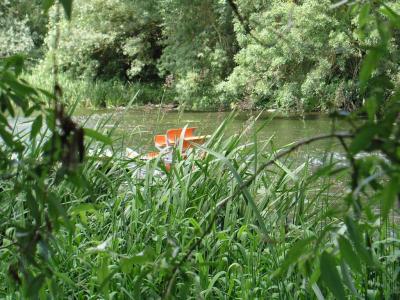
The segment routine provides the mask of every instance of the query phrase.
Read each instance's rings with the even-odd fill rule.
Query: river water
[[[174,111],[164,111],[160,109],[119,109],[91,110],[80,110],[75,113],[75,117],[82,123],[86,122],[85,126],[94,127],[102,122],[104,127],[110,130],[117,125],[114,135],[119,146],[132,148],[139,152],[156,150],[153,145],[153,135],[158,134],[163,134],[167,129],[186,126],[197,127],[198,134],[211,134],[231,114],[227,112],[187,112],[181,113]],[[272,136],[272,140],[275,147],[281,147],[304,138],[331,132],[333,129],[342,130],[348,127],[342,121],[334,120],[325,115],[318,114],[302,116],[285,117],[264,113],[257,120],[248,132],[249,140],[254,140],[254,131],[258,128],[263,127],[257,134],[257,141],[267,140]],[[338,141],[324,141],[307,146],[296,152],[295,156],[320,158],[326,153],[331,153],[338,155],[340,148]],[[226,128],[225,136],[241,133],[259,113],[253,112],[251,113],[239,113],[231,120]]]

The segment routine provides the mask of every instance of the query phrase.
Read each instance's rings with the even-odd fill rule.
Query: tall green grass
[[[253,123],[241,134],[230,136],[224,134],[229,118],[213,134],[206,144],[183,159],[178,150],[174,153],[172,169],[167,173],[160,159],[147,162],[136,159],[128,160],[117,154],[109,158],[102,156],[107,147],[87,140],[87,147],[93,150],[82,167],[81,173],[86,189],[63,181],[52,184],[52,191],[60,200],[73,226],[72,232],[63,229],[54,235],[50,249],[46,252],[50,276],[38,293],[41,298],[70,299],[155,299],[167,297],[181,299],[310,299],[324,295],[328,299],[334,298],[321,280],[320,255],[325,250],[337,255],[337,237],[346,231],[342,217],[346,206],[344,190],[348,179],[344,169],[327,159],[324,167],[314,171],[308,163],[289,159],[279,160],[270,168],[262,172],[247,188],[247,193],[243,193],[243,182],[251,178],[259,166],[272,158],[277,151],[269,141],[258,141]],[[375,269],[375,275],[366,281],[366,272],[352,273],[344,267],[340,270],[341,278],[352,277],[352,284],[344,288],[349,298],[365,294],[374,299],[385,297],[394,299],[399,292],[398,267],[395,256],[399,232],[398,223],[388,220],[379,232],[372,249],[381,267]],[[21,289],[7,274],[6,270],[13,258],[13,248],[0,249],[0,297],[11,299],[21,297]],[[15,199],[10,199],[10,203],[3,205],[16,221],[24,211],[24,204]],[[33,159],[40,159],[40,153],[36,152],[38,140],[26,154]],[[12,197],[12,184],[3,184],[1,189]],[[3,233],[12,241],[14,232]],[[198,153],[204,151],[205,157],[199,160]],[[39,249],[37,255],[42,255],[43,249]]]
[[[115,107],[125,106],[135,98],[134,104],[138,105],[153,104],[165,104],[173,101],[173,95],[171,91],[165,88],[160,83],[151,83],[129,82],[125,83],[118,79],[110,80],[96,80],[80,78],[74,78],[64,73],[59,74],[59,81],[63,88],[63,99],[69,104],[77,102],[79,106],[92,108]],[[52,90],[54,83],[52,77],[45,72],[41,72],[40,69],[33,69],[30,73],[26,73],[24,78],[34,86],[46,90]]]

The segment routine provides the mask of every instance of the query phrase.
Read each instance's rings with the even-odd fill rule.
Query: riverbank
[[[75,79],[65,74],[59,74],[59,80],[63,93],[63,98],[66,103],[71,104],[78,103],[78,107],[91,108],[116,108],[131,105],[139,106],[148,105],[170,105],[174,100],[172,91],[168,90],[159,83],[151,83],[131,82],[125,83],[118,79],[110,80],[103,80]],[[53,78],[44,72],[35,72],[24,74],[24,79],[34,86],[46,90],[52,90],[53,82]]]
[[[239,101],[234,99],[229,102],[216,98],[214,103],[203,104],[201,98],[192,100],[190,103],[178,100],[180,99],[174,89],[160,82],[124,82],[118,79],[106,80],[94,80],[82,78],[74,78],[62,73],[59,76],[59,82],[62,88],[64,102],[68,104],[77,104],[79,108],[100,109],[122,109],[128,106],[148,110],[177,111],[200,112],[226,112],[234,110],[254,113],[261,112],[272,115],[275,117],[286,117],[304,118],[330,113],[325,109],[308,111],[298,107],[297,108],[277,107],[269,104],[257,105],[245,100]],[[53,84],[53,80],[51,76],[42,70],[34,70],[24,75],[25,80],[34,86],[46,90],[52,90]]]

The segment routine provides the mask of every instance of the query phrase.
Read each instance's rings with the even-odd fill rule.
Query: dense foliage
[[[18,53],[23,53],[28,51],[33,48],[33,41],[30,30],[26,23],[27,23],[27,17],[18,19],[15,15],[18,12],[13,12],[10,6],[11,6],[9,2],[0,3],[0,56],[7,56]]]
[[[0,58],[14,54],[22,54],[29,55],[30,58],[38,59],[41,55],[40,50],[41,50],[47,30],[48,19],[41,9],[41,0],[28,1],[24,0],[5,0],[0,3]]]
[[[400,92],[396,76],[396,36],[400,27],[400,16],[386,2],[366,1],[337,7],[338,13],[354,15],[358,21],[360,40],[368,45],[360,60],[355,93],[364,100],[360,111],[365,119],[355,119],[356,115],[341,113],[334,116],[349,121],[350,131],[328,133],[300,141],[281,149],[275,149],[269,141],[257,141],[257,130],[251,120],[240,134],[228,137],[224,135],[225,120],[203,147],[193,150],[205,152],[199,160],[192,151],[185,160],[176,150],[170,173],[158,159],[145,163],[139,159],[126,160],[120,155],[104,156],[105,147],[112,147],[111,138],[76,124],[63,104],[63,90],[59,83],[57,55],[53,56],[53,92],[34,88],[21,77],[25,61],[20,55],[0,59],[0,176],[0,294],[2,298],[183,298],[243,298],[344,299],[348,298],[397,299],[400,295],[399,277],[400,127]],[[339,140],[348,162],[340,165],[328,155],[320,169],[311,170],[307,162],[299,164],[286,158],[299,148],[324,139]],[[243,37],[253,46],[241,49],[237,56],[253,48],[273,53],[278,41],[267,41],[256,31]],[[52,22],[60,17],[60,3],[68,19],[71,19],[71,0],[59,0],[50,14]],[[32,119],[24,124],[29,130],[22,130],[11,122],[18,115]],[[201,11],[215,9],[221,17],[227,7],[208,4]],[[254,1],[239,3],[246,8],[251,22]],[[230,62],[217,60],[222,74],[228,70]],[[49,33],[55,40],[52,51],[58,51],[58,35],[57,30]],[[309,12],[329,12],[316,4],[310,5]],[[250,27],[243,18],[236,32]],[[210,49],[217,49],[219,41],[209,39]],[[200,58],[199,66],[210,64],[213,60]],[[303,10],[304,18],[314,20],[315,15]],[[182,42],[173,47],[178,50],[189,46]],[[44,8],[49,9],[55,1],[44,1]],[[282,41],[293,37],[275,33]],[[180,69],[189,73],[190,67],[176,65]],[[201,6],[200,1],[193,3],[194,11]],[[325,52],[314,44],[314,52]],[[101,72],[93,63],[91,71]],[[300,89],[311,79],[307,76]],[[61,67],[69,68],[61,58]],[[308,73],[316,71],[303,66]],[[207,58],[210,53],[203,44]],[[170,45],[167,39],[164,50]],[[65,30],[63,21],[59,28]]]
[[[70,22],[65,19],[60,21],[61,33],[59,52],[60,67],[74,79],[90,81],[119,80],[123,82],[150,83],[155,84],[154,89],[169,91],[166,98],[161,91],[150,102],[175,101],[195,109],[236,106],[245,108],[266,107],[287,111],[330,111],[338,108],[352,110],[361,106],[364,98],[355,79],[359,76],[361,62],[368,48],[376,45],[379,34],[375,22],[364,19],[359,14],[359,4],[353,5],[351,10],[343,6],[333,9],[331,0],[273,1],[224,1],[218,0],[196,1],[176,1],[156,0],[146,1],[112,0],[103,1],[93,0],[86,1],[76,0],[74,4],[76,9]],[[29,51],[34,45],[39,46],[47,29],[45,16],[35,11],[29,17],[20,12],[18,19],[12,16],[23,7],[34,7],[23,0],[19,0],[12,5],[8,2],[3,22],[8,24],[2,34],[10,47],[5,48],[8,54],[17,51]],[[390,42],[390,63],[385,66],[385,74],[399,83],[399,36],[396,32]],[[47,53],[34,73],[47,72],[51,64],[55,19],[52,9],[47,27],[51,28],[42,49]],[[387,1],[393,11],[399,11],[400,5],[395,1]],[[374,11],[383,21],[389,17],[378,10]],[[11,48],[12,39],[19,39],[18,49]],[[144,103],[150,100],[139,97]]]
[[[363,96],[360,92],[356,80],[360,70],[360,64],[367,48],[376,44],[378,33],[372,21],[360,20],[357,4],[351,9],[344,8],[332,9],[330,0],[320,1],[307,0],[303,1],[261,1],[251,4],[247,0],[239,3],[253,28],[253,33],[257,40],[246,34],[240,24],[236,24],[236,35],[240,48],[235,57],[237,65],[226,82],[219,86],[226,99],[242,99],[258,105],[272,105],[276,108],[300,111],[319,110],[323,111],[340,108],[350,110],[360,106]],[[393,78],[397,78],[399,73],[398,59],[399,55],[399,41],[395,39],[392,45],[392,64],[387,66],[387,71]],[[368,34],[363,30],[368,27]],[[395,9],[399,9],[398,4]]]
[[[254,33],[264,43],[261,44],[247,36],[237,25],[238,39],[241,49],[235,57],[238,65],[222,87],[230,92],[228,97],[238,98],[245,97],[255,103],[263,103],[274,102],[276,108],[282,108],[302,110],[318,109],[325,110],[330,107],[344,107],[344,105],[356,105],[359,100],[355,94],[356,85],[354,80],[358,73],[359,63],[362,56],[361,50],[353,45],[352,37],[353,33],[350,27],[350,22],[344,23],[351,17],[339,12],[334,12],[330,7],[330,1],[313,1],[307,0],[300,3],[275,1],[248,11],[248,17],[255,25]]]
[[[151,69],[159,55],[157,43],[160,27],[150,14],[147,18],[143,17],[143,11],[138,8],[134,1],[115,0],[99,1],[78,1],[73,4],[78,7],[70,23],[66,21],[61,23],[61,43],[59,49],[60,65],[62,69],[70,71],[74,75],[79,75],[91,78],[130,78],[139,75],[149,81],[155,72]],[[54,39],[54,31],[50,31],[47,41],[50,50]],[[50,24],[54,24],[54,19],[50,16]]]

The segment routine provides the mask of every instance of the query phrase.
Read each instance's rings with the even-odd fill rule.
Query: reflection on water
[[[82,110],[76,113],[76,118],[81,122],[85,122],[89,115],[90,117],[85,126],[94,126],[99,122],[105,122],[105,128],[113,128],[115,124],[119,125],[113,137],[121,137],[122,146],[128,146],[141,152],[149,150],[154,150],[153,143],[153,136],[156,134],[163,134],[167,129],[186,126],[197,127],[198,134],[211,134],[230,113],[226,112],[187,112],[183,113],[173,112],[163,112],[160,110],[131,109],[133,110]],[[296,141],[300,139],[330,132],[335,128],[338,130],[342,130],[346,128],[344,122],[334,121],[327,116],[321,115],[309,115],[304,118],[296,117],[276,117],[272,118],[272,115],[264,114],[258,118],[254,127],[250,128],[247,132],[249,139],[254,140],[254,133],[257,128],[264,127],[257,133],[257,141],[265,140],[273,136],[273,143],[276,147],[280,147]],[[305,147],[298,151],[296,155],[307,156],[320,156],[327,151],[337,151],[339,146],[337,141],[326,141],[313,144]],[[258,113],[242,113],[237,115],[232,121],[226,129],[226,135],[229,135],[241,133],[251,122],[248,120],[256,117]]]

